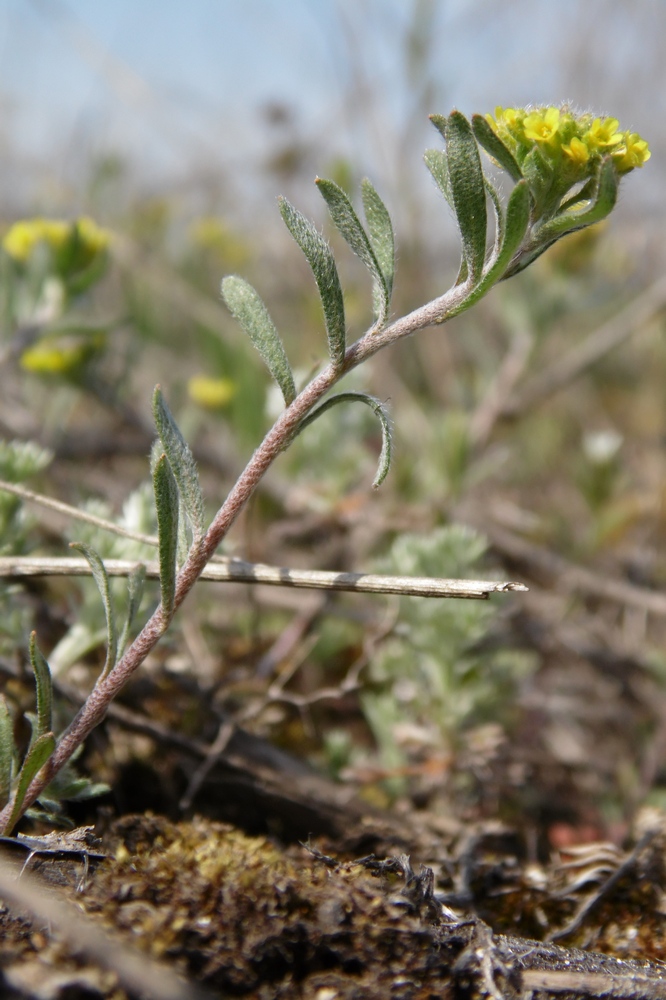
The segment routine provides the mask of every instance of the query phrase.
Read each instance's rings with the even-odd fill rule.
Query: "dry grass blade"
[[[387,576],[360,573],[302,570],[252,563],[231,559],[224,563],[210,563],[199,576],[202,580],[253,584],[257,583],[284,587],[441,598],[459,598],[483,600],[496,593],[525,592],[529,589],[521,582]],[[0,578],[9,579],[51,576],[86,576],[92,573],[86,559],[51,557],[1,557],[0,562]],[[137,561],[105,559],[105,568],[109,576],[128,576],[137,566]],[[159,579],[159,567],[156,561],[146,563],[146,577]]]

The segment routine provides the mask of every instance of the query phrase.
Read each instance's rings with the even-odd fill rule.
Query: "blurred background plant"
[[[276,101],[270,73],[260,73],[234,13],[219,44],[239,48],[265,89],[251,90],[244,73],[225,81],[232,109],[186,89],[175,98],[150,61],[163,65],[179,24],[165,14],[169,37],[157,38],[147,6],[96,22],[81,4],[31,3],[4,15],[5,51],[23,53],[23,70],[11,56],[1,82],[14,111],[3,131],[2,378],[0,426],[9,457],[1,475],[152,532],[145,482],[152,429],[148,403],[154,382],[162,383],[200,466],[210,511],[218,506],[274,412],[270,388],[251,346],[217,300],[221,275],[240,271],[261,290],[304,380],[323,357],[319,300],[301,253],[283,232],[271,200],[281,191],[307,210],[313,173],[329,175],[352,192],[362,172],[371,175],[395,215],[399,252],[394,308],[398,315],[447,287],[455,269],[456,239],[421,164],[429,113],[457,105],[476,110],[570,97],[648,135],[655,153],[640,182],[631,177],[613,221],[565,240],[467,315],[378,356],[363,376],[363,387],[387,400],[396,419],[394,467],[379,495],[370,492],[379,432],[366,407],[335,408],[300,438],[271,473],[229,539],[229,550],[250,559],[320,568],[364,570],[383,558],[393,571],[488,575],[490,565],[528,580],[534,592],[519,604],[465,605],[406,600],[394,621],[381,599],[339,598],[318,604],[261,588],[203,586],[149,664],[141,693],[164,724],[213,737],[221,712],[374,794],[495,812],[518,800],[544,830],[556,818],[577,822],[592,809],[597,829],[622,821],[665,780],[657,747],[666,727],[664,682],[650,666],[664,640],[664,610],[644,600],[666,581],[663,430],[666,425],[662,213],[663,136],[650,134],[664,68],[661,6],[642,0],[640,18],[599,0],[569,12],[595,28],[595,52],[570,45],[571,18],[554,15],[546,2],[499,12],[482,2],[458,6],[420,0],[411,5],[331,3],[284,29],[301,31],[314,83],[291,82],[282,45],[269,39],[283,12],[269,5],[258,45],[286,95]],[[3,591],[4,675],[17,720],[32,698],[26,638],[33,627],[56,670],[85,689],[103,661],[104,618],[94,582],[10,584]],[[43,96],[40,58],[50,51],[52,80],[62,59],[98,89],[87,114],[70,110],[48,137],[54,155],[35,155],[20,126],[26,110],[15,97],[26,73]],[[0,544],[15,553],[61,553],[65,538],[87,541],[107,556],[139,557],[139,549],[2,495]],[[184,776],[134,736],[111,755],[100,737],[92,742],[90,762],[127,802],[124,769],[152,767],[164,800],[177,798]],[[369,304],[364,273],[327,230],[342,265],[348,327],[361,330]],[[535,551],[586,564],[596,577],[585,587],[538,561]],[[549,387],[548,377],[584,343],[598,354]],[[314,69],[324,36],[334,54],[330,76]],[[629,586],[624,600],[603,591],[609,578]],[[298,639],[271,652],[296,621]],[[360,661],[360,692],[344,686]],[[62,83],[62,103],[71,110],[72,84]],[[497,93],[497,79],[513,79],[511,92]],[[625,659],[622,678],[607,664]],[[268,693],[277,678],[283,686],[278,699]],[[516,18],[524,30],[518,59]]]

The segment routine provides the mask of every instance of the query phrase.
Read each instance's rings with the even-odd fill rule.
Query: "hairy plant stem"
[[[254,453],[217,513],[201,543],[192,547],[177,577],[174,610],[180,606],[272,463],[289,444],[303,419],[342,376],[385,347],[423,328],[444,322],[458,311],[471,289],[465,283],[452,288],[448,292],[377,332],[368,332],[346,350],[343,366],[337,368],[330,364],[308,384],[278,419]],[[32,781],[23,800],[21,814],[32,805],[91,732],[103,719],[109,705],[166,631],[169,623],[160,605],[108,675],[97,683],[84,704],[58,741],[54,753]],[[13,799],[8,802],[0,813],[0,832],[7,834],[13,811]]]

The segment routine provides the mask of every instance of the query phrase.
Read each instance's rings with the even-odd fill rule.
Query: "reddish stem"
[[[278,419],[255,452],[215,516],[201,544],[192,548],[177,578],[174,608],[179,607],[271,464],[287,446],[302,420],[341,377],[384,347],[427,326],[444,322],[454,309],[464,300],[470,289],[465,285],[460,285],[376,333],[368,332],[346,351],[344,365],[338,370],[329,365],[309,383]],[[166,631],[168,623],[160,605],[110,673],[96,685],[75,717],[59,739],[53,755],[31,782],[22,804],[21,814],[30,807],[96,726],[102,721],[109,705]],[[13,798],[0,813],[0,831],[6,834],[13,809]]]

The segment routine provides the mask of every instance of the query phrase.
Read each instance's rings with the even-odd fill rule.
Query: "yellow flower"
[[[503,109],[497,106],[496,111],[497,118],[509,131],[514,130],[520,127],[524,114],[520,109],[511,108]]]
[[[557,139],[560,120],[560,109],[553,107],[549,107],[531,113],[526,116],[523,122],[524,134],[526,139],[542,143],[553,143]]]
[[[2,245],[6,252],[16,260],[20,262],[27,261],[34,249],[39,243],[44,242],[56,249],[61,247],[67,239],[69,228],[68,223],[38,218],[31,220],[21,221],[14,224],[5,235]]]
[[[586,165],[590,156],[590,152],[586,143],[574,136],[569,144],[562,146],[562,150],[566,156],[570,158],[573,164],[577,167],[581,167]]]
[[[188,394],[191,400],[199,405],[208,409],[220,409],[227,405],[234,397],[237,391],[237,385],[229,378],[214,378],[202,375],[197,375],[188,380]]]
[[[495,117],[489,114],[485,115],[486,119],[495,132],[501,135],[510,135],[514,138],[519,140],[523,138],[522,125],[525,114],[524,109],[504,108],[498,105],[495,109]]]
[[[625,173],[637,167],[641,167],[651,156],[648,144],[638,133],[625,132],[622,136],[622,144],[613,150],[612,154],[618,173]]]
[[[77,221],[78,237],[88,253],[91,257],[107,249],[110,241],[110,235],[108,231],[100,227],[90,218],[84,216]]]
[[[85,359],[88,352],[85,345],[68,346],[50,345],[46,343],[39,343],[23,352],[20,359],[21,367],[26,371],[38,374],[64,374],[75,370]]]
[[[39,243],[43,243],[56,253],[64,248],[68,241],[73,238],[75,231],[78,240],[83,261],[88,264],[96,255],[105,250],[109,242],[109,234],[88,217],[84,217],[73,224],[65,221],[40,218],[19,221],[12,226],[6,234],[2,242],[3,249],[18,262],[26,263]]]
[[[619,144],[622,140],[622,134],[618,132],[619,122],[616,118],[606,118],[602,121],[600,118],[596,118],[584,136],[584,138],[590,148],[595,148],[602,149]]]

